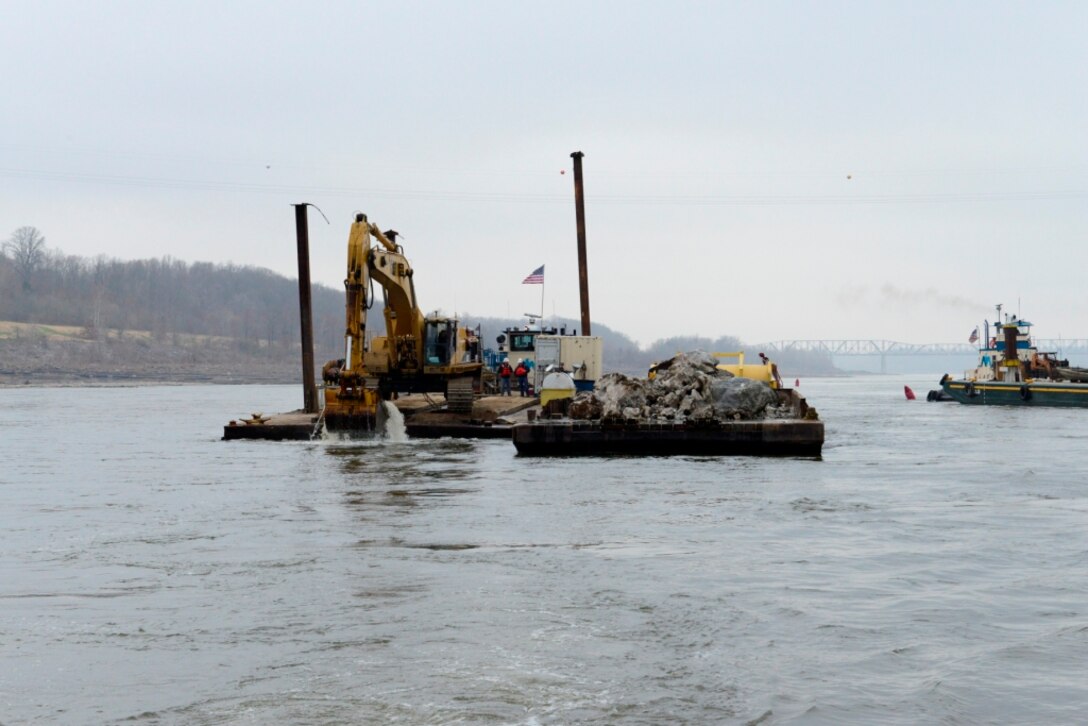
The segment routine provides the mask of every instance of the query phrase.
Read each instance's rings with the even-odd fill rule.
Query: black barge
[[[520,456],[679,455],[713,456],[742,455],[799,457],[820,457],[824,438],[824,426],[822,421],[786,420],[737,421],[696,427],[685,424],[609,424],[596,421],[575,421],[567,419],[558,421],[546,420],[515,425],[512,430],[512,440]]]

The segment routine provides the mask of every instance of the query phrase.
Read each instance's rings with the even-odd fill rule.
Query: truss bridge
[[[977,355],[978,345],[967,343],[910,343],[881,339],[820,339],[816,340],[786,340],[772,341],[755,346],[772,356],[790,352],[800,352],[824,354],[830,356],[879,356],[881,373],[886,372],[886,359],[890,356],[958,355],[971,356]],[[1057,352],[1064,357],[1088,354],[1088,338],[1058,339],[1035,338],[1034,342],[1039,351]]]

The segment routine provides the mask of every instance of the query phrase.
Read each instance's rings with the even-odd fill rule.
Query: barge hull
[[[231,421],[223,430],[223,440],[308,440],[313,437],[318,419],[318,414],[309,414],[301,411],[279,414],[257,421]]]
[[[437,423],[414,423],[409,419],[405,425],[406,432],[409,437],[415,439],[456,438],[487,439],[510,439],[512,426],[507,425],[487,425],[471,423],[451,423],[447,424]]]
[[[745,455],[801,457],[820,457],[824,438],[824,427],[822,421],[745,421],[726,423],[714,428],[697,428],[680,425],[636,425],[631,426],[547,421],[513,426],[512,439],[520,456],[673,455],[722,456]]]
[[[1088,407],[1088,384],[1058,383],[1047,381],[1036,381],[1029,383],[1009,383],[996,381],[978,382],[957,380],[945,382],[942,386],[944,392],[960,403],[971,405],[1003,405],[1057,407]]]

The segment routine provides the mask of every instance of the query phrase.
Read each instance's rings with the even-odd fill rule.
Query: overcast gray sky
[[[539,310],[541,289],[520,281],[540,264],[546,264],[545,313],[579,317],[571,151],[584,151],[592,317],[645,343],[673,335],[736,335],[751,343],[787,338],[875,337],[917,342],[965,342],[972,328],[999,302],[1033,320],[1040,336],[1088,336],[1088,302],[1084,289],[1088,228],[1088,3],[1080,2],[246,2],[5,2],[0,38],[4,85],[0,130],[0,237],[29,224],[65,253],[130,259],[162,256],[264,266],[296,276],[293,202],[313,201],[330,219],[311,214],[313,279],[341,288],[347,235],[354,210],[400,232],[426,308],[488,316]]]

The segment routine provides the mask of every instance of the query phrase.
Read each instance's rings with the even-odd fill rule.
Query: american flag
[[[969,338],[969,343],[973,344],[977,342],[979,338],[979,332],[976,326]]]
[[[544,284],[544,264],[539,267],[523,280],[522,284]]]

